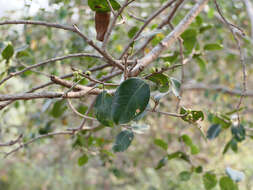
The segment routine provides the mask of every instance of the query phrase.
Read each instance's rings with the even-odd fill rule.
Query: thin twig
[[[246,64],[244,58],[244,54],[242,50],[241,43],[240,39],[239,38],[236,34],[233,28],[234,27],[242,32],[243,32],[242,29],[241,29],[235,25],[234,25],[227,21],[227,20],[223,15],[221,10],[216,0],[214,0],[215,5],[218,12],[227,26],[231,32],[233,36],[235,41],[236,41],[237,47],[239,51],[240,55],[240,62],[242,67],[243,77],[242,76],[243,84],[243,89],[242,94],[237,105],[237,110],[239,110],[243,100],[243,98],[245,95],[247,90],[247,86],[246,82],[247,78],[246,71]],[[240,124],[240,117],[239,112],[237,112],[238,120],[238,127]]]
[[[0,143],[0,147],[9,146],[11,146],[19,142],[20,142],[21,138],[22,140],[23,135],[21,135],[23,134],[19,135],[17,139],[9,141],[10,142],[4,143]]]

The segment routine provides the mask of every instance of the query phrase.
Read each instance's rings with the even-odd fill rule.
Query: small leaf
[[[195,29],[191,28],[186,30],[182,33],[182,35],[181,36],[183,40],[183,42],[185,49],[189,52],[191,52],[195,46],[195,45],[197,42],[197,37],[198,31]]]
[[[185,144],[189,147],[190,147],[191,151],[191,154],[195,155],[193,154],[198,154],[199,152],[199,151],[198,147],[194,144],[193,143],[191,138],[187,135],[182,135],[180,139],[182,139]]]
[[[165,150],[169,149],[168,148],[168,144],[164,141],[161,139],[155,139],[154,142],[154,144],[160,147]]]
[[[147,78],[149,80],[157,84],[160,92],[164,92],[163,93],[168,91],[169,89],[169,81],[168,76],[164,75],[166,74],[159,73],[155,73],[153,74]]]
[[[138,31],[140,29],[136,26],[132,27],[128,32],[128,36],[130,39],[133,38]]]
[[[82,155],[82,156],[78,158],[78,165],[81,166],[85,165],[88,161],[88,156],[85,154]]]
[[[150,96],[150,90],[148,84],[146,84],[143,80],[136,78],[130,78],[125,81],[118,87],[114,96],[113,102],[112,105],[112,115],[113,119],[116,124],[122,124],[127,123],[140,115],[146,108],[149,102]]]
[[[188,171],[184,171],[180,173],[179,176],[180,180],[182,181],[186,181],[190,180],[192,173]]]
[[[231,128],[231,132],[234,137],[236,141],[240,142],[244,140],[245,140],[246,131],[245,130],[243,126],[244,125],[240,125],[238,126],[234,126]]]
[[[204,186],[206,190],[210,190],[214,188],[216,186],[217,182],[217,180],[216,175],[210,172],[206,172],[203,176],[203,180]]]
[[[199,167],[194,168],[194,172],[198,173],[202,173],[203,171],[203,167],[201,166],[197,166]]]
[[[245,177],[244,173],[233,169],[229,167],[226,168],[226,173],[234,182],[238,182],[242,181]]]
[[[157,170],[163,167],[167,164],[168,160],[168,159],[167,155],[166,157],[162,158],[158,163],[155,169]]]
[[[180,96],[181,82],[176,79],[171,77],[170,79],[172,86],[172,90],[173,94],[177,97],[181,97]]]
[[[62,115],[65,111],[67,108],[65,104],[65,100],[60,100],[55,103],[54,104],[54,105],[50,113],[53,117],[57,118],[61,116],[62,116]]]
[[[216,50],[220,50],[224,48],[223,47],[221,44],[215,43],[209,43],[211,44],[207,44],[204,46],[204,50],[212,51]]]
[[[219,136],[220,132],[221,132],[221,128],[220,124],[214,124],[210,126],[207,132],[207,138],[211,140],[212,140]]]
[[[96,99],[95,105],[94,105],[96,117],[98,120],[98,121],[102,123],[103,125],[112,127],[113,126],[113,122],[111,114],[111,109],[113,98],[112,96],[105,91],[104,91],[98,95]]]
[[[10,42],[3,50],[2,53],[3,60],[4,59],[8,60],[6,61],[8,62],[10,58],[14,55],[14,48]]]
[[[109,12],[111,11],[110,7],[107,2],[107,0],[88,0],[88,5],[93,11],[100,12]],[[110,4],[111,3],[113,9],[116,10],[120,9],[121,6],[120,5],[116,0],[110,0]]]
[[[114,144],[112,149],[113,149],[114,152],[122,152],[126,150],[127,150],[127,149],[130,145],[134,137],[134,133],[132,131],[128,130],[123,130],[125,131],[122,131],[117,135],[116,140]]]
[[[219,183],[220,189],[223,190],[238,190],[238,188],[237,184],[232,181],[232,179],[228,178],[230,177],[225,176],[221,178],[220,177]]]

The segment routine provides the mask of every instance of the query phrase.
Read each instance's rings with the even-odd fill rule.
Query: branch
[[[240,90],[234,89],[230,89],[224,86],[220,85],[207,85],[200,83],[196,83],[194,84],[187,84],[183,85],[183,90],[193,91],[191,90],[198,91],[204,90],[211,91],[215,91],[220,92],[226,94],[239,96],[243,95],[243,94],[248,97],[253,97],[253,91],[248,91],[244,94],[244,92]]]
[[[201,12],[206,4],[207,4],[208,0],[199,0],[186,16],[184,18],[175,28],[171,33],[167,36],[156,46],[145,56],[142,58],[136,66],[131,73],[131,76],[136,76],[141,72],[151,63],[165,50],[169,48],[177,39],[188,27],[194,20],[197,15]]]
[[[179,0],[172,10],[171,13],[168,14],[165,19],[161,22],[157,28],[157,30],[161,29],[170,22],[171,22],[172,19],[180,6],[183,2],[185,0]],[[149,37],[141,46],[140,48],[136,50],[136,52],[129,58],[132,58],[139,54],[140,52],[144,50],[144,49],[151,41],[155,36],[154,34],[153,36]]]
[[[75,54],[70,54],[65,56],[53,58],[49,59],[45,61],[41,62],[40,63],[29,66],[24,69],[23,70],[12,73],[5,78],[0,81],[0,85],[1,85],[8,80],[15,76],[20,75],[25,72],[32,69],[42,66],[46,64],[54,62],[59,61],[66,59],[77,57],[86,57],[84,56],[92,57],[96,58],[103,59],[103,57],[98,56],[86,53],[77,53]]]
[[[9,146],[11,146],[19,142],[20,142],[20,141],[23,136],[22,134],[18,136],[20,137],[16,138],[18,139],[12,140],[10,142],[4,143],[0,143],[0,147]]]
[[[5,154],[5,158],[9,156],[11,154],[18,151],[20,149],[26,146],[27,146],[35,141],[39,140],[40,139],[52,136],[61,135],[73,135],[73,133],[69,131],[65,131],[61,132],[56,132],[50,133],[43,135],[41,135],[32,139],[29,141],[20,145],[16,148],[9,152]]]
[[[34,99],[51,98],[80,98],[88,94],[97,95],[103,91],[100,90],[87,87],[86,87],[87,89],[76,92],[70,92],[65,95],[65,93],[63,92],[47,92],[29,93],[10,94],[4,95],[0,95],[0,101],[19,100],[30,100]]]
[[[106,52],[101,49],[91,40],[87,37],[80,31],[76,25],[70,26],[63,25],[54,23],[51,23],[43,21],[39,21],[21,20],[16,20],[12,21],[6,21],[0,22],[0,25],[17,24],[23,24],[38,25],[43,26],[56,28],[65,30],[73,32],[79,35],[79,36],[103,56],[110,64],[115,66],[122,70],[123,70],[123,66],[121,65],[116,61]]]
[[[138,32],[135,35],[124,49],[119,59],[122,59],[127,52],[131,45],[139,36],[142,32],[147,26],[150,22],[160,14],[166,9],[173,4],[176,0],[172,0],[166,3],[152,14],[149,17],[145,22]]]

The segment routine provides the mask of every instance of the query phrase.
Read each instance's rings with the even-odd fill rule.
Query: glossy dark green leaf
[[[179,176],[180,180],[182,181],[186,181],[190,180],[192,173],[188,171],[184,171],[180,173]]]
[[[147,106],[149,102],[150,96],[150,90],[148,84],[142,80],[137,78],[130,78],[125,81],[118,87],[114,96],[113,102],[112,105],[112,115],[113,119],[116,124],[120,124],[127,123],[137,117],[144,111]]]
[[[4,49],[3,48],[2,55],[3,59],[7,60],[8,62],[9,60],[14,54],[14,49],[13,45],[9,43]]]
[[[176,79],[171,77],[170,80],[172,88],[172,90],[173,94],[177,97],[180,97],[180,93],[181,83],[180,81]]]
[[[128,36],[130,39],[133,38],[138,31],[139,29],[139,27],[135,26],[131,28],[128,32]]]
[[[219,136],[219,135],[221,131],[221,125],[219,124],[214,124],[210,126],[207,132],[207,138],[210,140],[214,139]]]
[[[95,113],[96,117],[100,123],[106,126],[110,126],[111,127],[113,126],[113,122],[111,112],[111,108],[113,100],[113,97],[105,91],[104,91],[98,95],[96,99],[95,106],[94,104]]]
[[[82,155],[82,156],[78,158],[78,165],[81,166],[85,165],[88,161],[88,156],[85,154]]]
[[[125,131],[122,131],[116,136],[116,140],[114,144],[112,149],[113,149],[114,152],[122,152],[126,150],[127,150],[127,149],[130,145],[134,137],[134,133],[132,131],[128,130],[123,130]]]
[[[230,146],[232,150],[236,153],[237,153],[238,149],[237,140],[235,138],[231,138],[233,139],[230,141]]]
[[[216,186],[217,182],[217,180],[216,175],[210,172],[206,172],[203,176],[203,180],[204,186],[206,190],[210,190],[214,188]]]
[[[243,180],[245,178],[245,174],[243,172],[235,170],[229,167],[226,168],[226,173],[228,176],[229,177],[235,182],[239,182]]]
[[[221,44],[215,43],[209,43],[211,44],[207,44],[204,46],[204,50],[211,51],[219,50],[223,49],[223,46]]]
[[[219,183],[220,189],[223,190],[238,190],[238,188],[237,184],[233,182],[233,180],[226,176],[223,176],[225,177],[220,178]]]
[[[157,84],[158,86],[159,91],[162,92],[167,92],[169,89],[169,81],[168,76],[164,75],[166,74],[159,73],[155,73],[153,74],[147,78],[149,80]]]
[[[234,126],[231,128],[231,132],[234,137],[236,141],[240,142],[244,140],[245,140],[246,131],[245,130],[243,126],[244,125],[240,125],[238,126]]]
[[[161,139],[155,139],[154,142],[154,144],[165,150],[169,149],[168,148],[168,144],[164,141]]]
[[[99,12],[109,12],[111,11],[110,7],[107,2],[107,0],[88,0],[88,4],[90,8],[94,11]],[[116,10],[120,9],[121,6],[120,5],[116,0],[110,0],[110,2],[112,6],[113,9]]]

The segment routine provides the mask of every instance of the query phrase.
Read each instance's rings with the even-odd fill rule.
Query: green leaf
[[[24,51],[20,51],[16,53],[16,58],[29,57],[30,55],[31,54],[27,51],[23,50]]]
[[[168,144],[164,141],[161,139],[155,139],[154,142],[154,144],[158,146],[166,151],[168,148]]]
[[[118,87],[114,96],[113,102],[112,105],[112,115],[113,119],[116,124],[120,124],[127,123],[137,117],[144,111],[148,104],[150,97],[150,89],[148,85],[143,80],[136,78],[130,78],[125,81]]]
[[[186,30],[181,34],[182,40],[183,38],[183,42],[185,49],[189,52],[191,52],[195,46],[195,45],[197,42],[197,37],[198,31],[195,29],[191,28]]]
[[[192,173],[188,171],[184,171],[180,173],[179,176],[180,180],[182,181],[186,181],[190,180]]]
[[[155,169],[157,170],[163,167],[167,164],[168,160],[168,157],[166,156],[160,160],[157,165]]]
[[[174,159],[176,158],[181,159],[189,163],[190,163],[190,160],[188,155],[183,152],[179,151],[172,153],[167,155],[169,160]]]
[[[223,45],[216,43],[209,43],[211,44],[207,44],[204,46],[204,50],[210,51],[219,50],[223,49]]]
[[[180,81],[176,79],[171,77],[170,80],[172,86],[172,90],[173,94],[177,97],[181,97],[180,96],[181,82]]]
[[[135,26],[131,28],[128,32],[128,36],[130,39],[133,38],[138,31],[139,29],[139,27]]]
[[[214,27],[213,25],[209,24],[202,24],[204,25],[200,27],[199,32],[202,33]]]
[[[191,149],[191,154],[194,154],[192,155],[197,154],[199,153],[199,148],[193,143],[191,138],[187,135],[183,135],[179,138]]]
[[[203,176],[202,180],[203,179],[204,186],[206,190],[210,190],[214,188],[216,186],[217,182],[217,180],[216,175],[210,172],[206,172]]]
[[[210,140],[215,139],[220,134],[221,130],[221,125],[219,124],[214,124],[210,126],[207,132],[207,138]]]
[[[203,172],[203,167],[201,166],[197,166],[199,167],[194,168],[194,172],[198,173],[198,174]]]
[[[229,167],[226,168],[226,173],[234,182],[238,182],[242,181],[245,177],[244,173],[233,169]]]
[[[67,108],[65,104],[65,100],[60,100],[56,102],[53,107],[50,113],[53,117],[57,118],[61,116],[62,116],[62,115],[65,111]]]
[[[189,163],[190,163],[190,161],[189,156],[184,153],[185,152],[178,151],[170,154],[167,154],[167,156],[162,158],[158,163],[155,169],[159,169],[166,165],[166,164],[168,161],[169,160],[176,159],[180,159]]]
[[[153,74],[147,78],[149,80],[157,84],[160,92],[167,92],[169,89],[169,81],[168,76],[164,75],[166,74],[159,73],[155,73]]]
[[[220,178],[219,183],[220,189],[223,190],[238,190],[238,188],[237,184],[233,182],[233,180],[226,176],[223,176],[225,177]]]
[[[14,48],[10,42],[4,49],[2,52],[2,55],[3,59],[7,60],[7,62],[8,62],[10,58],[14,55]]]
[[[128,130],[123,130],[125,131],[122,131],[117,135],[116,140],[114,144],[112,149],[113,149],[114,152],[122,152],[126,150],[127,150],[127,149],[130,145],[134,137],[134,133],[132,131]]]
[[[227,118],[220,116],[222,115],[218,115],[210,114],[210,116],[212,119],[211,118],[211,123],[216,124],[220,124],[223,129],[229,128],[232,123],[230,119],[231,118]]]
[[[81,166],[85,165],[88,161],[88,156],[85,154],[82,155],[82,156],[78,158],[78,165]]]
[[[94,104],[95,113],[96,117],[100,123],[106,126],[110,126],[111,127],[113,126],[113,122],[111,114],[111,108],[113,100],[113,97],[105,91],[104,91],[98,95],[96,99],[95,106]]]
[[[198,121],[199,120],[203,121],[204,119],[204,113],[201,111],[194,110],[188,109],[188,110],[183,107],[181,107],[180,112],[181,115],[186,115],[180,118],[184,119],[183,120],[189,123],[194,123]]]
[[[111,11],[110,7],[107,2],[107,0],[88,0],[88,5],[93,11],[100,12],[109,12]],[[120,9],[121,6],[120,5],[116,0],[110,0],[110,4],[111,3],[113,9],[116,10]]]
[[[231,132],[233,136],[236,141],[240,142],[244,140],[245,140],[246,131],[245,130],[243,126],[244,125],[240,125],[238,126],[234,126],[231,128]]]

